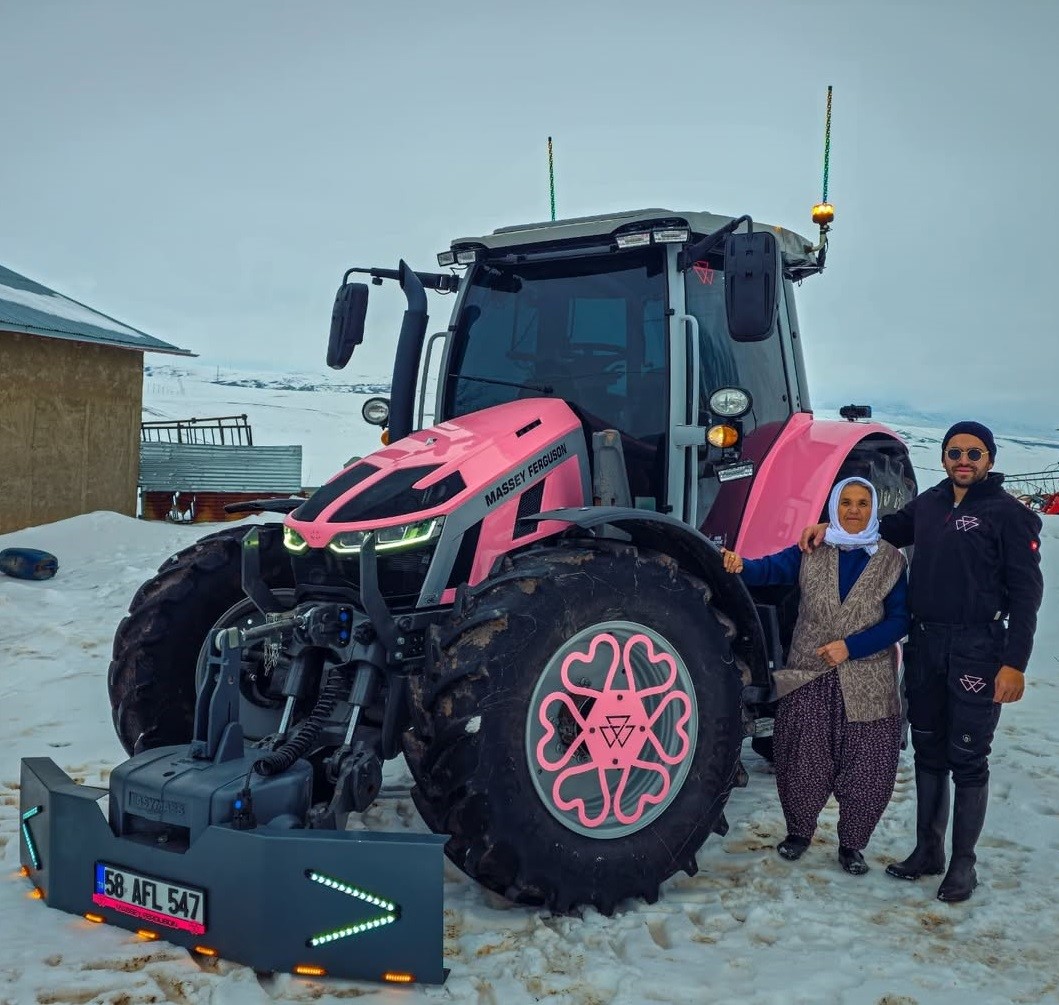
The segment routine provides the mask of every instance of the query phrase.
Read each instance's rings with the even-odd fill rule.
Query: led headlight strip
[[[376,552],[381,553],[409,550],[424,545],[440,535],[444,520],[443,516],[402,525],[380,528],[374,531],[352,531],[339,533],[329,542],[328,547],[333,553],[344,556],[359,554],[365,540],[369,534],[375,534]]]
[[[367,537],[374,534],[377,553],[404,551],[419,547],[440,536],[445,517],[440,517],[367,531],[346,531],[337,533],[326,546],[333,552],[341,557],[359,554]],[[302,555],[310,549],[309,543],[295,529],[285,526],[283,530],[283,541],[285,549],[292,554]]]

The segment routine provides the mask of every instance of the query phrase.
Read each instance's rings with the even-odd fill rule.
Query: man
[[[917,797],[917,842],[911,856],[886,868],[889,875],[909,880],[945,872],[945,834],[949,816],[949,772],[955,786],[951,859],[937,895],[944,902],[968,900],[977,884],[975,848],[986,816],[990,748],[1003,704],[1021,700],[1043,588],[1039,551],[1040,518],[1002,489],[1003,475],[992,473],[997,450],[991,431],[979,422],[961,421],[950,427],[943,440],[942,461],[947,478],[914,498],[901,511],[881,518],[881,537],[896,547],[916,546],[911,564],[908,603],[913,622],[905,652],[905,685],[915,762]],[[800,544],[805,551],[822,542],[824,524],[805,529]]]

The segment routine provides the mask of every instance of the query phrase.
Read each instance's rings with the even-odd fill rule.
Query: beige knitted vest
[[[884,600],[904,571],[905,561],[901,552],[881,540],[878,547],[843,601],[839,600],[838,567],[839,550],[827,545],[803,556],[799,577],[800,595],[799,611],[786,668],[774,673],[778,697],[782,697],[826,673],[836,669],[848,721],[873,721],[900,713],[896,654],[893,646],[862,659],[847,660],[836,668],[829,667],[815,651],[825,644],[842,639],[879,623],[884,618]]]

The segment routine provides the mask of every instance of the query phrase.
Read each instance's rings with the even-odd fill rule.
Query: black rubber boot
[[[777,850],[780,856],[790,861],[798,860],[804,853],[811,843],[810,839],[789,834],[777,846]]]
[[[838,854],[840,864],[847,873],[857,876],[864,875],[869,871],[869,867],[865,861],[861,852],[844,846],[840,846]]]
[[[949,868],[938,890],[937,899],[947,902],[961,902],[968,899],[977,885],[975,847],[981,832],[986,814],[988,790],[987,785],[972,787],[956,787],[953,817],[952,852]]]
[[[949,773],[939,773],[916,767],[917,811],[916,846],[911,855],[903,861],[890,864],[885,872],[892,877],[908,880],[915,880],[924,875],[939,875],[945,871],[945,837],[949,814]]]

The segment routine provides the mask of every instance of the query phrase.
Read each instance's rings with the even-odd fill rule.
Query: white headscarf
[[[837,483],[832,490],[829,500],[828,509],[830,522],[825,533],[824,542],[842,550],[854,550],[862,547],[872,556],[878,549],[878,542],[880,538],[877,497],[875,489],[866,479],[851,476]],[[857,484],[865,487],[870,491],[872,506],[871,516],[865,529],[855,534],[851,534],[842,528],[838,516],[838,506],[842,491],[849,484]]]

